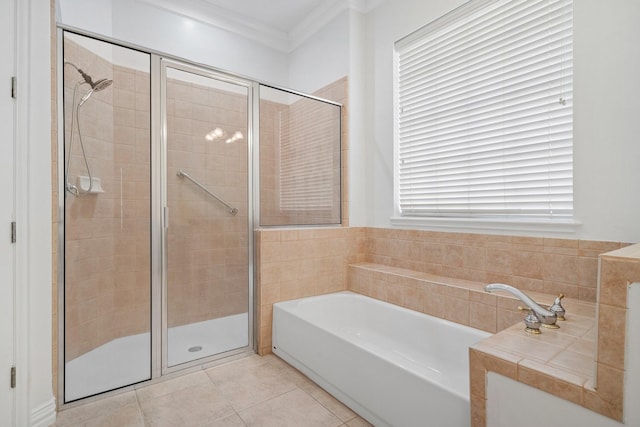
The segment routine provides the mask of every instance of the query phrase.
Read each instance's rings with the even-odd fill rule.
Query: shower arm
[[[226,202],[218,196],[209,190],[203,185],[185,172],[181,168],[177,173],[177,177],[185,178],[189,180],[209,195],[225,206],[234,217],[238,213],[238,209],[232,206]]]

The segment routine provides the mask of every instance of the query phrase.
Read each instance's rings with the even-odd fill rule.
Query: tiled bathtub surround
[[[487,371],[493,371],[553,394],[615,419],[622,417],[626,299],[627,283],[640,280],[640,245],[630,246],[626,243],[431,232],[411,230],[360,228],[356,229],[258,230],[259,244],[260,352],[270,353],[272,303],[347,288],[396,304],[492,332],[498,333],[472,350],[472,426],[485,426],[485,380]],[[559,330],[544,330],[541,335],[532,336],[523,332],[522,315],[517,308],[521,303],[510,295],[483,293],[482,286],[490,282],[502,282],[518,287],[542,304],[550,304],[557,293],[563,292],[567,297],[563,302],[569,313]],[[332,268],[321,268],[321,253],[330,254]],[[335,272],[349,264],[346,283]],[[331,271],[336,281],[332,286],[323,271]],[[600,283],[599,303],[596,302],[599,279]],[[339,261],[341,256],[353,260],[349,262]],[[605,332],[597,335],[595,325]],[[600,275],[598,279],[598,258],[600,254]],[[596,305],[600,314],[595,317]]]
[[[413,294],[413,286],[406,287],[405,292],[376,283],[377,296],[437,316],[444,312],[445,300],[451,310],[446,310],[450,319],[464,324],[474,324],[487,331],[499,331],[520,321],[522,317],[514,303],[501,303],[496,306],[494,296],[479,292],[480,283],[501,282],[516,286],[535,297],[563,292],[570,299],[595,302],[596,295],[598,254],[622,247],[625,243],[437,232],[396,229],[364,228],[319,228],[315,229],[264,229],[258,231],[258,259],[260,322],[259,347],[261,352],[270,352],[271,305],[275,302],[323,293],[328,289],[343,290],[348,286],[341,278],[332,286],[326,276],[316,277],[324,271],[331,271],[335,277],[337,269],[318,268],[315,240],[324,241],[323,246],[340,248],[331,252],[334,266],[343,266],[346,275],[346,265],[363,261],[381,265],[383,269],[396,268],[411,270],[412,279],[421,281],[420,274],[448,277],[450,283],[459,283],[460,286],[445,288],[429,285]],[[323,292],[314,292],[314,283],[324,281]],[[476,282],[477,293],[465,289],[469,281]],[[378,280],[389,280],[390,275],[377,276]],[[345,256],[349,261],[341,263],[338,256]],[[389,299],[381,295],[387,291]],[[311,282],[304,282],[306,277],[311,278]],[[433,298],[426,299],[426,292]]]
[[[430,315],[442,318],[489,332],[495,333],[522,321],[524,316],[518,307],[523,305],[519,300],[506,293],[486,293],[483,288],[485,284],[461,279],[456,279],[371,263],[361,263],[349,265],[348,289],[353,291]],[[563,305],[575,316],[581,314],[594,318],[594,304],[571,299],[563,299]],[[551,295],[528,291],[529,296],[542,305],[551,305],[554,299]]]
[[[626,243],[529,237],[455,233],[394,229],[367,228],[367,250],[366,261],[396,267],[453,278],[464,279],[484,283],[500,282],[509,284],[522,290],[550,294],[564,293],[567,297],[592,302],[596,301],[598,255],[622,247]]]
[[[276,302],[340,291],[347,289],[347,267],[351,263],[364,261],[365,228],[341,228],[284,229],[265,229],[257,231],[256,240],[258,244],[258,276],[257,301],[259,325],[258,345],[260,354],[267,354],[271,352],[272,305]]]
[[[561,329],[554,331],[545,330],[539,337],[525,337],[515,326],[476,345],[470,350],[472,418],[474,427],[484,427],[486,423],[486,372],[492,371],[555,395],[619,421],[623,420],[624,410],[625,345],[628,284],[640,281],[640,243],[600,255],[599,293],[597,306],[598,316],[590,321],[590,316],[568,317],[569,321],[561,323]]]

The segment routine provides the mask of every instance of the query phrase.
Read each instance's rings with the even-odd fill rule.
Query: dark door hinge
[[[17,98],[17,77],[13,76],[11,79],[11,94],[12,98]]]
[[[11,243],[16,243],[17,239],[17,231],[16,222],[14,221],[15,222],[11,222]]]
[[[11,381],[10,379],[11,384],[11,388],[16,388],[16,367],[14,366],[15,367],[11,367]]]

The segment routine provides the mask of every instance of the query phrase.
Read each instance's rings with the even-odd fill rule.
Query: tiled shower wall
[[[116,66],[67,39],[65,46],[65,61],[70,61],[97,79],[102,78],[114,79],[113,86],[95,94],[80,108],[79,119],[86,152],[93,176],[100,178],[105,192],[77,197],[66,193],[65,204],[66,239],[65,329],[66,336],[65,357],[68,361],[100,345],[119,337],[149,331],[150,304],[149,209],[150,156],[149,119],[149,74]],[[74,87],[81,77],[70,65],[65,66],[65,139],[67,148],[71,130],[72,104]],[[87,175],[76,131],[69,175],[72,184],[76,184],[75,176]],[[83,85],[77,100],[87,88]]]
[[[348,216],[347,205],[346,185],[342,183],[343,194],[341,206],[340,195],[341,176],[346,180],[346,165],[340,163],[340,153],[345,160],[348,147],[346,126],[347,120],[346,111],[348,87],[346,76],[316,91],[313,95],[343,104],[341,125],[334,113],[335,107],[313,100],[301,99],[290,105],[265,100],[261,100],[260,109],[260,141],[261,223],[268,225],[333,224],[340,223],[340,212],[342,208],[342,223],[346,225]],[[307,140],[317,138],[318,142],[333,141],[332,136],[341,134],[341,153],[337,145],[330,144],[320,145],[313,141],[314,146],[319,152],[314,155],[318,162],[325,160],[333,164],[326,182],[334,187],[327,190],[332,192],[332,196],[326,202],[327,208],[319,209],[308,209],[286,210],[281,209],[281,190],[282,159],[295,157],[295,145],[291,145],[289,141]]]
[[[168,234],[168,326],[172,327],[247,312],[248,308],[248,217],[247,98],[239,94],[173,79],[167,79],[167,155],[168,203],[170,211]],[[186,179],[176,176],[180,168],[237,209],[238,213],[234,216],[223,206]],[[210,140],[204,137],[216,128],[222,129],[227,136]],[[231,143],[224,142],[237,131],[241,131],[245,138]]]
[[[97,78],[111,78],[115,81],[110,88],[94,95],[81,109],[83,135],[94,175],[101,178],[105,193],[76,198],[67,195],[67,277],[66,360],[70,360],[115,338],[149,331],[149,221],[150,193],[149,76],[145,73],[113,65],[72,42],[65,45],[66,58]],[[168,84],[168,152],[169,202],[172,208],[169,242],[169,325],[174,326],[244,312],[247,308],[247,186],[246,143],[228,144],[206,141],[204,137],[214,125],[246,132],[246,103],[241,96],[170,80]],[[180,167],[200,180],[241,211],[234,218],[176,174]],[[342,79],[315,94],[346,104],[346,79]],[[71,172],[72,178],[81,172],[83,162],[76,139]],[[69,100],[78,77],[73,69],[66,71],[65,94]],[[347,150],[346,110],[343,109],[343,154]],[[347,223],[346,186],[343,191],[343,221]],[[67,103],[66,117],[71,118],[71,104]]]

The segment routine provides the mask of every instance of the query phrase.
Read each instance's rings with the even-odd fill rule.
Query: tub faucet
[[[487,292],[491,292],[501,290],[509,292],[521,300],[532,311],[525,319],[528,332],[539,333],[539,324],[551,328],[559,328],[556,324],[557,318],[557,314],[540,306],[524,293],[518,289],[505,284],[496,283],[487,285],[483,288]],[[539,323],[535,322],[537,317]],[[538,329],[536,326],[537,323]]]

